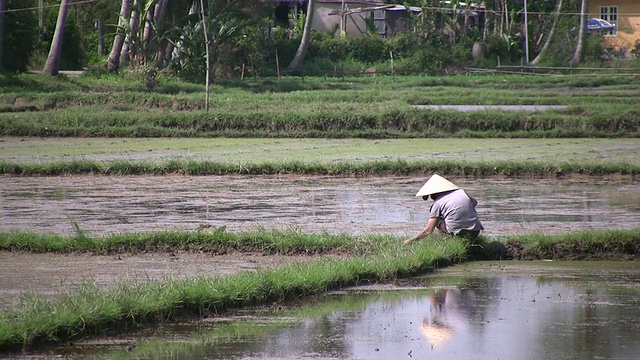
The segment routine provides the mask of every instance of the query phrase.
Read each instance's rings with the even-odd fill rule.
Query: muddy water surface
[[[306,232],[359,233],[387,233],[405,236],[419,232],[427,220],[428,203],[413,196],[425,179],[406,178],[257,177],[208,176],[204,177],[162,176],[109,177],[103,176],[74,176],[70,177],[2,177],[1,231],[25,230],[43,233],[74,234],[77,227],[89,235],[100,236],[116,233],[182,230],[193,230],[201,224],[226,227],[229,232],[260,229],[298,229]],[[589,229],[631,229],[640,225],[640,182],[631,180],[548,180],[451,179],[479,200],[478,211],[489,237],[538,231],[556,233]]]
[[[236,317],[221,319],[215,318],[187,324],[169,325],[142,331],[116,339],[89,340],[71,348],[58,350],[53,354],[77,356],[85,358],[180,359],[473,359],[637,359],[640,348],[640,266],[632,262],[484,262],[457,266],[418,278],[404,280],[395,284],[356,288],[327,295],[299,306],[278,310],[269,309],[239,312]]]

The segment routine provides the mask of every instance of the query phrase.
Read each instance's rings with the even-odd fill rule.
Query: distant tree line
[[[341,37],[337,30],[320,33],[310,28],[311,17],[315,15],[316,0],[306,1],[299,14],[291,14],[288,27],[274,22],[274,12],[277,2],[246,0],[0,0],[0,71],[5,72],[22,72],[32,69],[55,75],[60,69],[75,70],[87,67],[110,72],[141,68],[149,72],[165,71],[190,80],[201,80],[209,73],[219,78],[226,77],[273,75],[281,72],[310,73],[361,71],[372,67],[381,71],[389,68],[392,57],[394,70],[433,73],[464,67],[493,67],[499,64],[518,64],[528,62],[553,66],[575,66],[581,63],[597,66],[602,65],[602,43],[600,34],[586,32],[586,0],[569,0],[529,1],[527,8],[527,27],[525,32],[524,0],[484,0],[484,8],[471,8],[454,1],[449,4],[436,0],[407,0],[402,3],[422,8],[421,13],[406,13],[409,31],[385,39],[372,29],[366,36]]]

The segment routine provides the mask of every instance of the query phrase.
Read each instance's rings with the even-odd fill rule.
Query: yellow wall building
[[[616,25],[616,30],[605,33],[605,40],[608,44],[617,48],[625,48],[629,50],[636,48],[640,48],[640,44],[636,45],[640,40],[640,0],[589,0],[589,17],[604,19]]]

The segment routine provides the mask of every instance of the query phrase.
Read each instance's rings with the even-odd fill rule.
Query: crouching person
[[[430,195],[434,202],[430,208],[430,212],[429,219],[426,226],[422,232],[410,239],[404,241],[404,244],[408,244],[425,237],[433,232],[436,228],[444,233],[461,237],[470,240],[474,240],[484,228],[479,219],[475,208],[477,201],[471,197],[462,189],[439,175],[434,174],[417,193],[415,197],[422,197],[426,202]]]

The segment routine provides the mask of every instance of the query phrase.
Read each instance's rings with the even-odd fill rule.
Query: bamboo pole
[[[205,40],[206,62],[206,88],[205,111],[209,111],[210,95],[210,42],[207,29],[206,23],[206,19],[204,7],[204,0],[200,0],[202,21],[203,21],[203,28]]]

